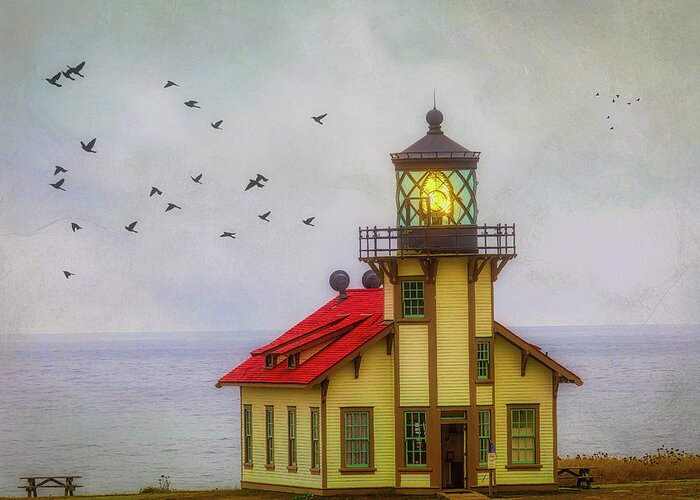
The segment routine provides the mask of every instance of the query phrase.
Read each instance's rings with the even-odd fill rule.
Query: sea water
[[[129,334],[48,334],[0,336],[0,495],[21,495],[19,476],[75,474],[82,476],[82,494],[135,491],[145,486],[157,486],[161,475],[168,476],[174,489],[234,488],[240,481],[240,454],[238,388],[214,388],[216,380],[248,356],[250,351],[275,337],[278,332],[244,332]],[[541,348],[584,379],[585,385],[561,384],[558,397],[559,455],[563,456],[603,451],[620,455],[652,453],[662,445],[700,454],[700,326],[615,326],[516,328],[515,332]]]

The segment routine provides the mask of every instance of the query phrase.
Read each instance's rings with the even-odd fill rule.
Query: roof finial
[[[433,109],[436,109],[436,93],[434,88],[433,95],[434,99],[432,100],[434,100],[434,104]]]

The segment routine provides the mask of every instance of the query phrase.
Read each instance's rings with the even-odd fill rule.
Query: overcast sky
[[[517,223],[518,258],[507,266],[496,283],[496,318],[509,325],[700,323],[700,196],[699,151],[700,67],[699,2],[512,2],[338,1],[140,2],[0,1],[0,333],[277,329],[288,327],[333,296],[326,280],[334,269],[347,269],[355,287],[366,267],[357,260],[357,227],[395,224],[395,183],[389,153],[399,151],[424,135],[434,88],[447,135],[470,149],[483,152],[478,167],[480,223]],[[55,88],[43,79],[85,59],[84,77]],[[67,168],[65,192],[52,189],[54,164]],[[265,188],[243,192],[249,178],[260,172],[270,179]],[[78,142],[95,138],[97,154],[83,153]],[[126,233],[123,226],[137,219],[139,234]],[[218,238],[223,230],[238,232],[237,240]],[[315,215],[317,227],[303,226],[301,219]],[[161,187],[164,196],[147,197],[151,186]],[[309,116],[328,112],[322,127]],[[184,100],[198,100],[202,109],[186,108]],[[183,209],[164,213],[167,202],[177,203]],[[271,209],[270,224],[255,216]],[[223,131],[213,130],[208,123],[221,119]],[[78,222],[84,229],[72,234],[69,223]],[[181,86],[162,89],[168,78]],[[202,186],[189,178],[203,172]],[[76,273],[68,281],[62,270]]]

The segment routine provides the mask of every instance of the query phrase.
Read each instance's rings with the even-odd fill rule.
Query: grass
[[[693,479],[700,479],[700,455],[685,452],[678,449],[667,448],[663,446],[656,450],[656,454],[647,454],[640,458],[632,456],[615,456],[599,452],[592,455],[575,456],[575,458],[567,457],[559,460],[559,467],[582,467],[589,466],[598,468],[592,474],[600,477],[594,478],[594,483],[628,483],[638,481]]]

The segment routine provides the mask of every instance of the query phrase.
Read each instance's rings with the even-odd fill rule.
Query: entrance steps
[[[483,494],[469,490],[444,490],[439,492],[438,491],[438,495],[449,500],[482,500],[490,498]]]

